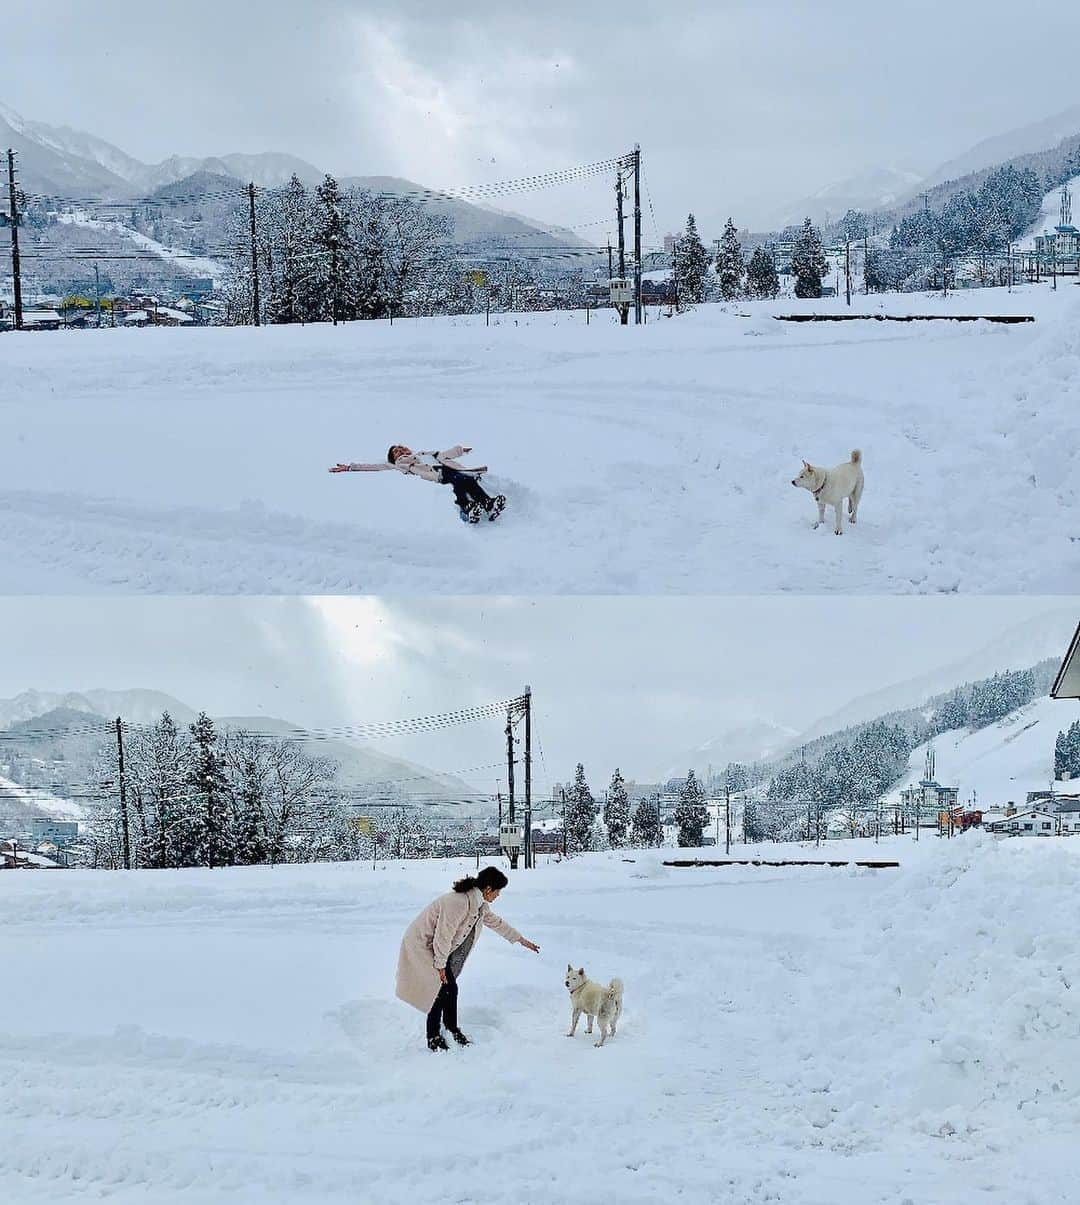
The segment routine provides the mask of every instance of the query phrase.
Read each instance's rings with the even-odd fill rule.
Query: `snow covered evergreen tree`
[[[750,297],[758,299],[771,299],[778,296],[780,289],[779,279],[774,258],[765,248],[758,246],[753,253],[747,271],[747,291]]]
[[[197,862],[211,867],[230,864],[231,859],[226,828],[226,791],[224,767],[213,722],[203,711],[190,726],[191,745],[188,757],[190,786],[194,797],[187,808],[191,838],[190,856]]]
[[[356,317],[350,288],[356,248],[349,222],[348,208],[335,177],[327,175],[316,190],[313,218],[312,244],[318,254],[312,273],[314,288],[316,317],[337,323]]]
[[[633,812],[631,837],[634,845],[643,848],[658,848],[663,842],[663,835],[658,798],[653,798],[640,800]]]
[[[597,817],[598,807],[586,782],[583,764],[579,763],[576,768],[574,781],[566,796],[565,825],[567,852],[572,853],[585,851],[593,848],[593,827]]]
[[[827,270],[827,263],[820,235],[808,216],[795,242],[792,258],[792,270],[795,277],[795,295],[800,298],[821,298],[823,283]]]
[[[690,769],[679,793],[679,800],[675,812],[675,821],[679,828],[678,843],[680,847],[701,847],[705,827],[708,822],[708,812],[704,804],[704,791],[697,779],[694,770]]]
[[[276,196],[275,210],[270,221],[273,247],[271,287],[268,309],[269,321],[276,323],[295,323],[305,321],[310,315],[310,288],[308,279],[313,266],[308,253],[311,237],[311,204],[307,191],[295,173],[285,189]]]
[[[697,230],[695,217],[691,212],[688,216],[685,230],[676,242],[675,255],[675,264],[680,302],[691,303],[699,303],[705,301],[708,266],[708,255]]]
[[[618,848],[626,844],[630,820],[629,800],[626,785],[620,771],[617,768],[613,775],[604,804],[603,818],[611,848]]]
[[[721,294],[724,300],[734,300],[743,294],[743,284],[746,268],[742,249],[734,223],[729,216],[722,235],[716,261],[716,269]]]
[[[1056,740],[1054,770],[1055,778],[1064,780],[1080,777],[1080,721],[1076,721],[1066,730],[1059,733]]]

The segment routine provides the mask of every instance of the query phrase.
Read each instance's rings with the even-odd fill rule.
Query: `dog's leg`
[[[592,1034],[593,1030],[594,1016],[590,1013],[586,1013],[587,1025],[586,1034]]]
[[[818,518],[817,522],[813,524],[812,530],[815,530],[825,523],[825,503],[821,501],[818,501]]]
[[[593,1044],[597,1047],[601,1047],[606,1041],[608,1034],[607,1025],[602,1017],[599,1021],[599,1027],[601,1035],[600,1040]]]
[[[850,513],[850,521],[854,524],[857,520],[857,514],[863,489],[863,482],[860,480],[856,485],[849,499]]]
[[[566,1036],[571,1037],[575,1035],[576,1028],[580,1018],[581,1010],[576,1007],[572,1008],[572,1022],[571,1027]]]
[[[841,500],[833,506],[835,517],[834,535],[843,535],[843,500]]]

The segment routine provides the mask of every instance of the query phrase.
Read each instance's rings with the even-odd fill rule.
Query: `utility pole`
[[[863,243],[863,256],[864,295],[869,295],[870,290],[869,285],[868,262],[868,236],[864,234]]]
[[[608,280],[609,278],[609,286],[613,275],[613,255],[611,242],[609,236],[607,244],[607,249],[609,273]]]
[[[526,685],[524,697],[525,721],[525,749],[524,754],[525,776],[525,804],[526,820],[525,843],[525,865],[527,869],[534,868],[534,860],[532,844],[532,805],[531,782],[531,687]]]
[[[846,303],[849,308],[851,305],[851,243],[849,237],[846,242],[845,274],[846,286]]]
[[[11,229],[11,250],[13,281],[15,320],[15,330],[24,330],[21,279],[21,269],[18,236],[19,215],[15,177],[15,151],[9,148],[8,156],[9,206]]]
[[[101,326],[101,302],[100,279],[99,265],[95,263],[94,269],[95,273],[96,316],[97,320],[96,325],[99,330]]]
[[[515,822],[515,790],[512,709],[508,707],[506,727],[507,749],[508,807],[508,823],[512,826]],[[518,850],[512,846],[509,854],[511,869],[517,869],[518,859]]]
[[[731,839],[730,810],[730,786],[725,784],[725,850],[726,854],[730,855]]]
[[[640,192],[641,174],[641,154],[639,144],[635,144],[634,155],[634,289],[635,325],[642,323],[642,291],[641,204]]]
[[[622,165],[617,170],[616,194],[619,268],[619,279],[625,284],[626,273],[625,268],[624,194]],[[620,320],[620,325],[626,325],[628,321],[628,305],[620,302],[618,309]]]
[[[567,853],[566,811],[566,793],[565,788],[561,788],[562,822],[562,854],[565,859]]]
[[[126,870],[131,870],[129,823],[126,796],[126,784],[122,724],[122,719],[117,717],[115,724],[118,752],[118,776],[120,809],[121,813],[123,865]]]
[[[260,299],[257,245],[256,211],[255,205],[256,187],[253,181],[248,187],[250,236],[250,244],[252,267],[253,308],[253,323],[257,328],[260,324]]]

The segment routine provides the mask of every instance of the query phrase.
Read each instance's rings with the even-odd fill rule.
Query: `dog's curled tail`
[[[856,464],[860,464],[862,460],[862,454],[860,449],[856,449],[851,452],[850,462]]]
[[[610,982],[606,991],[606,995],[613,1001],[621,1000],[623,993],[623,983],[621,979],[617,978],[613,978]]]

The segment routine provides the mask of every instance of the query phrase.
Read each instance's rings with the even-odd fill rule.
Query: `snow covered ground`
[[[766,846],[762,853],[899,858],[900,870],[768,869],[679,870],[660,867],[657,853],[600,854],[515,875],[497,910],[543,948],[539,957],[486,933],[462,977],[462,1025],[476,1044],[435,1057],[423,1046],[421,1016],[393,997],[397,943],[406,924],[466,864],[422,863],[261,868],[212,872],[43,872],[2,876],[0,1052],[5,1201],[146,1203],[315,1202],[698,1202],[760,1205],[1053,1205],[1073,1200],[1080,1167],[1080,1009],[1077,998],[1079,841],[1001,841],[971,833],[953,840],[831,842],[826,849]],[[567,961],[627,984],[621,1032],[605,1049],[563,1036],[569,1015],[562,979]]]
[[[607,314],[556,313],[484,319],[371,322],[338,327],[70,332],[0,336],[0,592],[216,592],[616,593],[801,592],[1080,592],[1080,520],[1075,458],[1080,436],[1080,290],[1032,288],[856,300],[859,307],[897,312],[1032,312],[1040,321],[1030,326],[778,323],[769,314],[806,304],[712,306],[633,330],[611,325]],[[448,489],[394,474],[332,476],[325,470],[337,460],[380,460],[395,440],[424,448],[469,443],[511,505],[498,524],[471,528],[458,523]],[[814,502],[790,484],[802,457],[832,465],[863,449],[867,484],[858,526],[837,540],[828,528],[811,532]],[[844,311],[842,299],[813,305]]]

